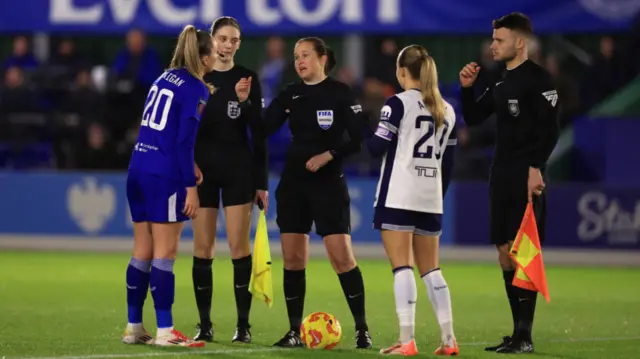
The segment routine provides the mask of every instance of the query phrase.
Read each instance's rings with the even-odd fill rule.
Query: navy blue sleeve
[[[180,121],[178,133],[177,147],[178,157],[179,169],[183,182],[186,187],[195,187],[196,183],[194,154],[194,150],[196,137],[199,125],[200,117],[209,97],[209,95],[204,84],[200,87],[198,87],[199,93],[188,90],[183,95],[181,107]]]
[[[442,175],[442,179],[443,199],[446,194],[450,181],[454,163],[455,152],[457,141],[457,126],[454,125],[448,140],[446,149],[443,155],[441,166]]]
[[[404,106],[402,102],[398,97],[394,95],[386,100],[385,104],[381,110],[380,120],[374,136],[367,141],[367,146],[372,156],[379,157],[385,154],[390,143],[396,138],[400,122],[404,115]]]

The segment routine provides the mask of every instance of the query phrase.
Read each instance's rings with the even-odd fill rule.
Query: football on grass
[[[335,316],[325,312],[315,312],[308,315],[303,321],[301,325],[301,338],[306,347],[310,349],[323,349],[327,350],[332,349],[340,342],[342,334],[341,325]]]

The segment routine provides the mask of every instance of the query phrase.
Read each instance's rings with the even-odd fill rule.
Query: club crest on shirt
[[[230,101],[228,102],[227,113],[230,119],[237,119],[241,114],[241,108],[239,107],[239,103],[236,101]]]
[[[198,115],[201,116],[206,106],[207,102],[204,98],[200,98],[197,108]]]
[[[517,99],[513,100],[508,100],[508,106],[509,112],[512,116],[516,117],[519,115],[520,111],[519,104]]]
[[[317,113],[317,120],[318,124],[321,129],[325,130],[329,129],[332,125],[334,121],[333,112],[333,110],[318,110]]]

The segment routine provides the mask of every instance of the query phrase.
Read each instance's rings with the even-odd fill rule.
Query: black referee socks
[[[521,340],[532,341],[532,329],[538,293],[533,291],[515,287],[514,290],[518,298],[519,303],[518,312],[519,315],[516,333],[516,338]]]
[[[306,274],[305,269],[299,270],[290,270],[284,269],[283,284],[286,303],[290,326],[290,330],[300,334],[300,328],[304,307],[304,302],[306,291]]]
[[[519,318],[519,303],[518,298],[515,287],[513,287],[512,283],[515,275],[515,271],[503,271],[503,275],[506,293],[507,295],[511,310],[513,322],[513,330],[512,337],[516,336],[518,324]]]
[[[200,320],[201,326],[205,328],[211,324],[210,316],[212,299],[213,287],[212,265],[213,259],[203,258],[199,258],[194,256],[193,261],[192,274],[193,284]]]
[[[252,296],[249,290],[249,286],[252,268],[252,258],[250,254],[249,256],[232,260],[234,271],[234,286],[236,305],[238,317],[237,322],[237,327],[248,328],[249,324],[249,316],[252,300]]]
[[[357,265],[355,268],[348,272],[342,273],[338,275],[342,288],[355,321],[356,330],[368,330],[366,321],[365,308],[365,298],[363,278],[360,270]]]

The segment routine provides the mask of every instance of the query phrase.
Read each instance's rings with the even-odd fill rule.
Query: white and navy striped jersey
[[[430,112],[423,102],[421,93],[415,89],[410,89],[389,98],[382,109],[380,121],[374,137],[368,145],[372,154],[384,154],[374,206],[440,214],[443,213],[443,198],[453,160],[446,160],[443,167],[443,158],[448,146],[456,144],[455,125],[456,120],[455,113],[451,105],[446,102],[445,123],[436,129],[435,121]]]

